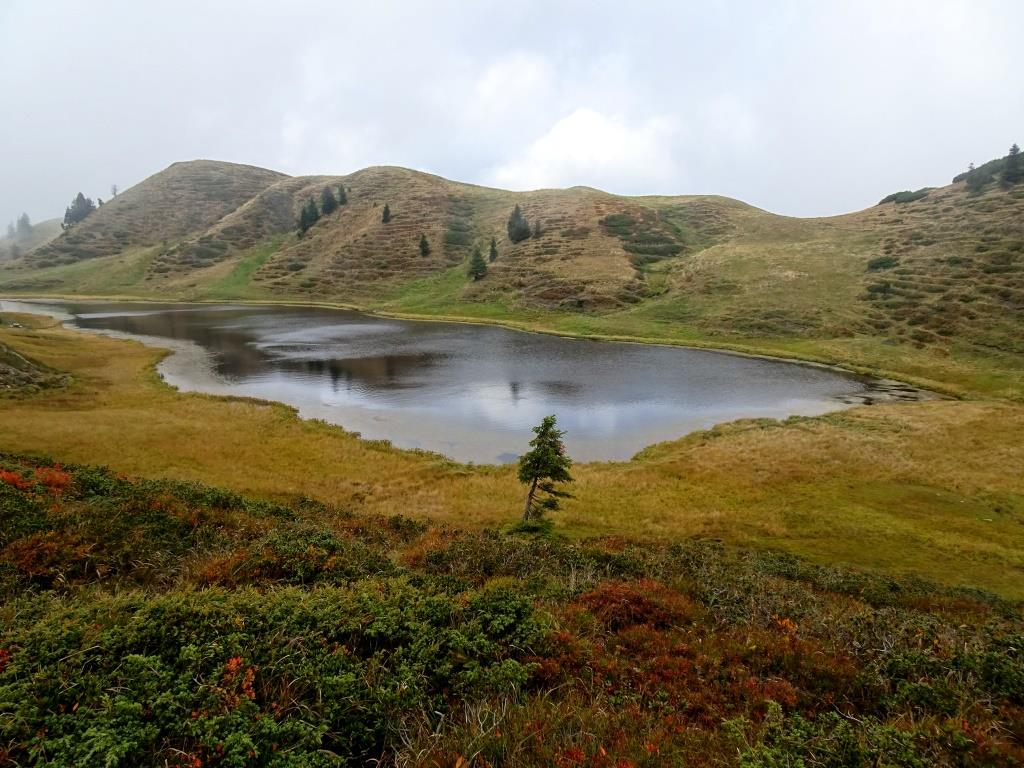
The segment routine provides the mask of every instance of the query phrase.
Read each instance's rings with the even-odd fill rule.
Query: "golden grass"
[[[618,534],[640,539],[705,536],[787,550],[819,560],[895,572],[915,572],[945,583],[974,585],[1024,598],[1024,406],[1000,401],[941,402],[861,408],[822,417],[735,423],[650,448],[633,461],[576,466],[576,496],[556,518],[560,529],[571,534]],[[68,390],[0,400],[0,446],[7,450],[44,453],[62,461],[105,464],[129,474],[197,480],[261,496],[307,495],[362,511],[430,517],[464,527],[499,526],[516,518],[521,492],[511,467],[465,467],[433,455],[404,451],[360,439],[333,426],[301,420],[286,406],[179,393],[161,383],[153,368],[163,353],[140,345],[48,326],[23,329],[0,328],[0,339],[22,353],[76,377]]]

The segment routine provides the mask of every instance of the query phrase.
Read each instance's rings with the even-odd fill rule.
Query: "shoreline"
[[[164,300],[134,296],[122,296],[49,294],[33,295],[23,296],[0,295],[0,301],[120,302],[145,304],[192,305],[238,304],[248,306],[273,306],[330,309],[357,312],[372,317],[421,322],[493,326],[519,332],[582,340],[699,350],[740,357],[787,363],[828,370],[872,380],[865,382],[874,396],[866,396],[864,401],[848,405],[869,405],[886,402],[921,402],[944,399],[963,400],[962,394],[931,381],[927,387],[910,377],[887,370],[839,363],[818,358],[772,354],[741,345],[719,345],[697,342],[676,342],[659,338],[620,336],[605,334],[583,334],[538,327],[512,319],[507,320],[441,315],[423,315],[367,308],[359,305],[334,302],[256,299],[228,299]]]

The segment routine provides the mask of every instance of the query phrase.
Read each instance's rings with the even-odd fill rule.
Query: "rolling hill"
[[[863,211],[829,218],[803,219],[780,216],[718,196],[622,197],[583,187],[515,193],[460,183],[403,168],[371,167],[346,176],[290,177],[264,169],[210,161],[177,163],[121,194],[77,226],[0,269],[0,290],[7,294],[67,294],[147,298],[285,300],[353,305],[405,314],[500,320],[555,331],[732,346],[884,369],[951,388],[980,386],[1017,397],[1024,391],[1024,188],[991,183],[979,190],[962,180],[945,187],[896,196]],[[349,201],[298,236],[296,214],[308,200],[343,185]],[[466,266],[474,247],[486,252],[493,236],[499,253],[480,282],[466,277]],[[515,204],[541,232],[514,244],[505,225]],[[1002,373],[992,377],[957,371],[957,359],[991,357]],[[417,245],[425,235],[431,252],[423,257]],[[381,220],[385,203],[393,215],[387,224]],[[934,376],[936,360],[951,371]]]

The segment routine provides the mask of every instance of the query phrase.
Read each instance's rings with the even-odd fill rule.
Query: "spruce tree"
[[[344,185],[339,185],[337,193],[337,201],[339,206],[342,206],[348,203],[347,193],[345,189]]]
[[[556,485],[574,481],[569,472],[572,462],[566,453],[562,439],[564,431],[556,429],[556,417],[552,415],[543,418],[541,424],[533,429],[536,436],[530,442],[531,450],[521,456],[518,465],[518,480],[528,486],[522,521],[542,520],[546,512],[558,510],[560,498],[570,498],[571,494],[559,489]]]
[[[13,240],[16,235],[16,231],[14,222],[13,221],[8,224],[7,229],[7,239]]]
[[[1020,183],[1024,178],[1024,167],[1021,162],[1020,149],[1015,142],[1011,147],[1005,161],[1002,177],[1003,182],[1008,185]]]
[[[382,216],[382,223],[386,224],[390,222],[391,218],[391,214],[390,209],[388,204],[386,203],[383,209]]]
[[[320,202],[320,208],[323,215],[328,215],[338,209],[338,202],[333,192],[330,187],[326,187],[321,191]]]
[[[498,255],[496,240],[493,236],[490,242],[489,261],[493,263],[497,259]]]
[[[32,232],[32,226],[29,217],[27,213],[23,213],[17,220],[17,237],[24,239],[29,237]]]
[[[539,238],[543,236],[543,231],[540,219],[537,219],[535,222],[532,236],[535,238]]]
[[[419,242],[419,249],[421,257],[426,257],[430,255],[431,251],[430,246],[425,234],[421,234]]]
[[[298,225],[300,237],[302,235],[319,220],[320,214],[313,198],[309,198],[307,203],[300,212]]]
[[[79,192],[71,204],[66,210],[63,223],[62,228],[67,229],[83,220],[94,211],[96,210],[96,206],[94,202]]]
[[[474,281],[478,281],[486,275],[487,271],[487,265],[483,258],[479,248],[474,248],[472,256],[468,270],[468,274]]]
[[[509,238],[514,244],[531,237],[531,229],[528,221],[517,203],[508,221],[507,228]]]

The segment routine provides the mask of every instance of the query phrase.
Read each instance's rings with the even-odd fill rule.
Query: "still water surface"
[[[531,428],[546,414],[557,414],[570,454],[577,460],[626,460],[645,446],[738,418],[813,415],[841,408],[869,390],[869,381],[833,370],[702,350],[572,339],[513,331],[490,326],[396,320],[325,308],[78,302],[32,302],[31,310],[63,315],[73,327],[130,336],[176,351],[159,365],[165,380],[182,390],[263,398],[294,405],[303,417],[323,419],[375,439],[387,439],[400,447],[433,450],[458,460],[485,463],[510,461],[527,448]],[[0,308],[28,310],[24,302],[3,301]]]

